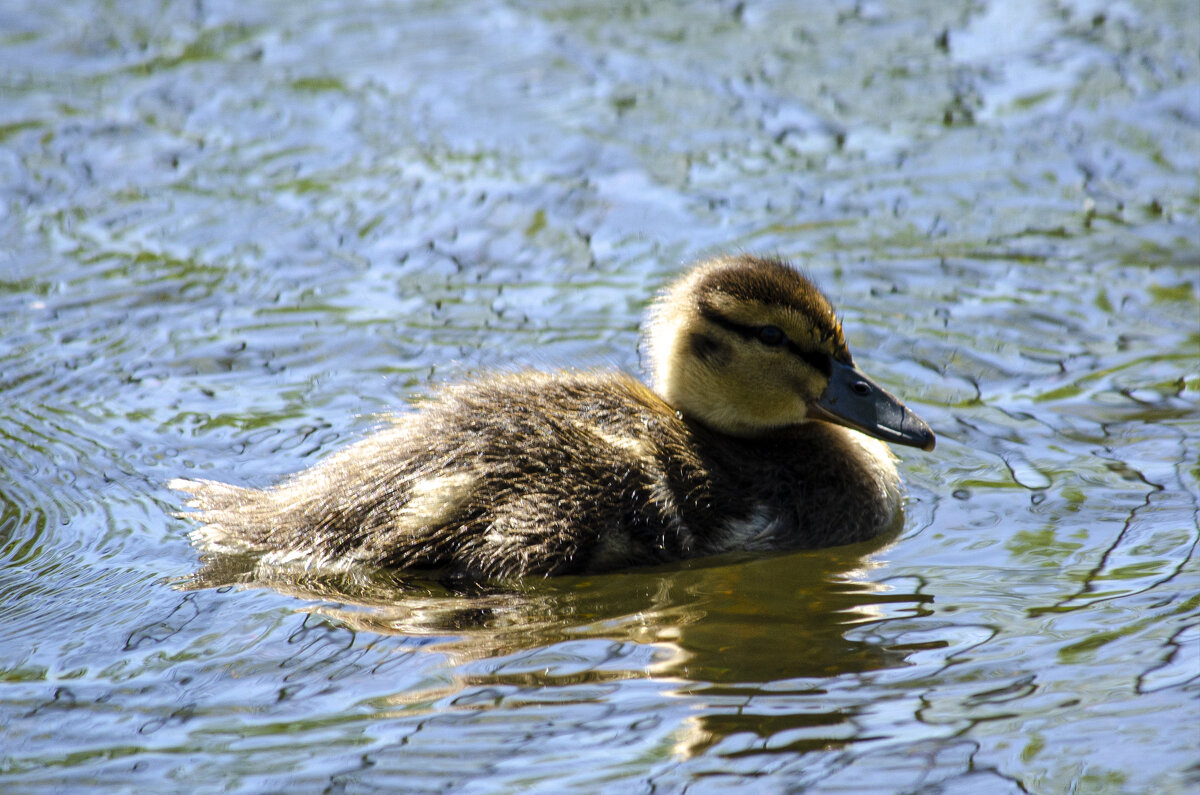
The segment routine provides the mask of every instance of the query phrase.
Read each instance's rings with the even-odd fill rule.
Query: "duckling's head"
[[[932,450],[935,437],[926,423],[856,367],[831,304],[805,276],[783,260],[742,255],[704,262],[663,292],[651,313],[646,336],[655,389],[676,411],[716,431],[743,437],[758,437],[815,419],[840,424],[886,441]]]

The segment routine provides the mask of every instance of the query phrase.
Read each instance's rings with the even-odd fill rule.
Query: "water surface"
[[[564,791],[1186,792],[1200,787],[1200,575],[1196,562],[1200,441],[1200,25],[1191,2],[779,3],[113,3],[8,3],[0,13],[0,789],[15,791]],[[910,495],[903,530],[882,545],[459,590],[402,576],[237,584],[237,567],[202,572],[166,480],[187,474],[263,486],[341,447],[436,383],[514,366],[638,368],[637,323],[652,292],[696,257],[733,249],[785,255],[806,266],[839,307],[858,362],[923,415],[940,435],[936,452],[899,451]]]

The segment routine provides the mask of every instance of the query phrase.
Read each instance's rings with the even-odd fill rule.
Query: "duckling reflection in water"
[[[192,495],[193,540],[203,551],[260,554],[264,563],[325,567],[395,567],[479,578],[595,572],[739,550],[762,551],[829,546],[868,540],[890,528],[901,509],[901,485],[887,442],[933,450],[934,436],[928,425],[856,367],[831,304],[806,277],[782,260],[741,255],[703,262],[665,291],[650,311],[646,340],[653,372],[653,390],[626,373],[520,372],[442,388],[428,404],[272,488],[258,490],[209,481],[176,479],[169,486]]]

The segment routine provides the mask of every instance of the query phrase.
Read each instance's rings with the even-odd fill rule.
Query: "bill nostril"
[[[856,395],[862,397],[869,396],[872,392],[870,385],[863,381],[856,381],[850,385],[852,390]]]

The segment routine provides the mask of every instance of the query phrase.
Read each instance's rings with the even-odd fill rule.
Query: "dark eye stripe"
[[[742,324],[727,318],[710,309],[702,310],[702,316],[707,320],[729,331],[751,340],[757,340],[766,344],[771,344],[762,339],[760,335],[765,327]],[[780,344],[785,344],[788,351],[802,360],[811,367],[828,377],[833,370],[829,355],[820,352],[803,349],[784,335]]]
[[[827,378],[832,375],[832,366],[830,357],[825,354],[813,351],[806,351],[801,349],[793,343],[789,341],[788,346],[789,351],[797,356],[807,363],[812,368],[820,372]]]
[[[702,314],[705,319],[727,330],[737,334],[747,339],[754,340],[758,338],[760,327],[741,324],[731,320],[711,310],[703,310]]]

